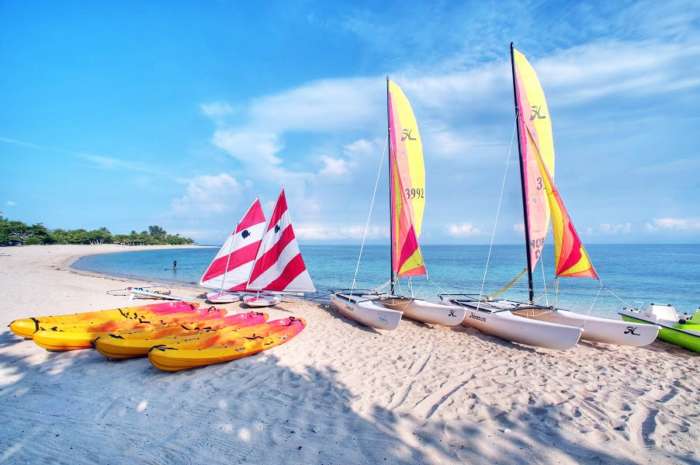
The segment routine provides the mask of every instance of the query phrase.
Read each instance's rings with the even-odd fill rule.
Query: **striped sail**
[[[248,290],[299,292],[314,292],[315,288],[306,267],[296,240],[287,206],[284,189],[280,194],[264,235],[257,256],[247,287]]]
[[[426,275],[426,270],[418,241],[421,231],[425,201],[425,175],[422,144],[418,126],[409,101],[399,86],[388,80],[388,106],[390,149],[390,180],[392,244],[392,270],[399,277]]]
[[[257,198],[249,208],[237,225],[235,230],[230,234],[200,279],[200,285],[207,288],[234,291],[241,291],[245,290],[265,229],[265,217],[259,200]]]
[[[550,213],[544,187],[543,177],[539,168],[537,158],[541,158],[549,173],[554,176],[555,157],[550,116],[545,96],[535,71],[522,53],[514,48],[513,53],[516,97],[518,109],[517,122],[519,129],[522,165],[524,174],[523,179],[529,241],[531,271],[534,269],[541,255],[549,225]]]
[[[552,227],[554,240],[555,262],[555,274],[559,277],[577,277],[599,279],[598,275],[592,264],[560,195],[541,157],[537,156],[537,164],[544,182],[544,189],[546,193],[551,214]]]

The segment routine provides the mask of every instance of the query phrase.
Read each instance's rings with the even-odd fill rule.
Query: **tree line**
[[[113,234],[105,227],[93,230],[79,229],[72,230],[56,229],[49,229],[40,223],[28,225],[20,221],[10,220],[0,216],[0,246],[51,244],[108,244],[139,245],[178,245],[191,244],[195,242],[190,238],[181,236],[177,234],[168,234],[164,228],[154,225],[141,232],[132,231],[128,234]]]

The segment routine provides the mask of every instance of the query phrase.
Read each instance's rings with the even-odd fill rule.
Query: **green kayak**
[[[700,325],[700,309],[698,309],[688,321],[688,323],[696,324]]]
[[[661,328],[658,335],[659,339],[664,341],[687,349],[696,352],[700,352],[700,324],[695,322],[695,317],[697,317],[698,313],[695,314],[693,319],[689,320],[694,322],[685,324],[677,323],[671,325],[664,323],[657,322],[646,319],[642,316],[632,315],[628,312],[620,312],[622,319],[630,322],[656,324]]]

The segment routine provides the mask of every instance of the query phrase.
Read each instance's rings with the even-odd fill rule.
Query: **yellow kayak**
[[[33,317],[15,320],[9,324],[10,330],[19,337],[32,338],[34,334],[41,329],[59,328],[63,326],[78,325],[89,326],[111,321],[147,319],[178,312],[195,311],[199,304],[190,302],[167,302],[139,306],[125,307],[71,314]]]
[[[253,334],[243,337],[238,337],[201,348],[187,348],[162,345],[153,347],[149,352],[149,361],[156,367],[164,371],[173,372],[231,361],[256,354],[260,352],[280,345],[288,341],[301,332],[305,326],[305,320],[291,317],[280,320],[276,320],[260,326],[267,326],[267,330],[263,329],[263,334]]]
[[[201,340],[215,337],[217,332],[234,331],[244,328],[257,326],[267,321],[268,315],[264,313],[249,312],[247,313],[230,315],[224,318],[212,320],[204,320],[190,325],[184,324],[148,331],[121,331],[100,336],[95,342],[95,348],[105,357],[113,359],[122,359],[145,356],[152,347],[169,343],[175,344],[188,342],[196,346]]]
[[[194,324],[202,320],[209,320],[213,318],[224,318],[225,310],[210,308],[204,310],[175,313],[164,315],[158,315],[156,319],[147,320],[143,319],[125,319],[101,323],[91,326],[52,326],[48,328],[41,327],[33,336],[33,341],[41,347],[51,351],[65,351],[92,348],[94,342],[99,336],[107,334],[116,330],[148,331],[180,325]]]

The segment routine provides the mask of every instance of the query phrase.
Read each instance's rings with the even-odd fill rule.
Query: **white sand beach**
[[[548,351],[505,342],[466,328],[450,329],[403,321],[398,330],[382,334],[351,323],[324,307],[308,302],[282,303],[270,318],[292,314],[305,318],[308,326],[297,338],[268,352],[230,363],[172,374],[160,372],[143,359],[112,363],[93,350],[51,353],[12,335],[5,326],[13,319],[36,315],[67,313],[127,305],[129,298],[107,295],[107,290],[149,283],[78,273],[68,266],[81,255],[126,250],[120,246],[32,246],[0,249],[0,295],[2,299],[0,343],[0,463],[23,464],[334,464],[700,464],[700,357],[659,341],[643,349],[583,343],[569,352]],[[201,289],[174,289],[180,295],[195,297]]]

